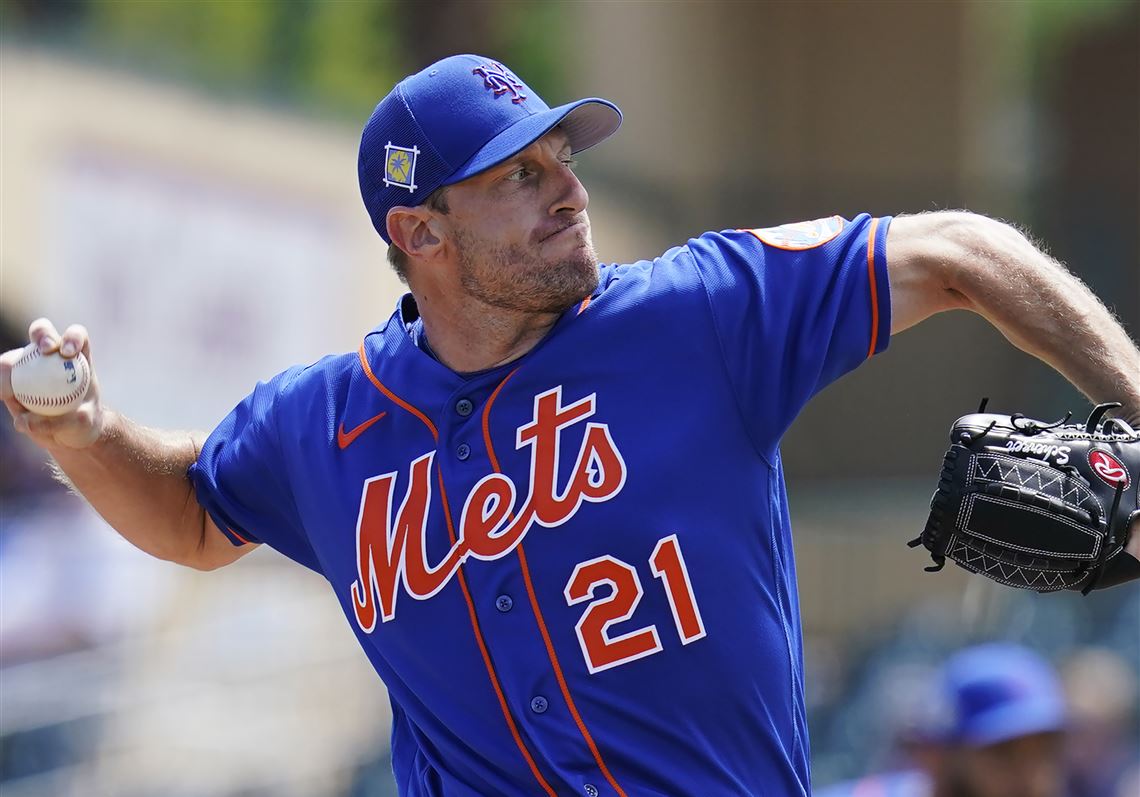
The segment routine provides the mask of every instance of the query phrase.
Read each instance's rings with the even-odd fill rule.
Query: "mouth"
[[[540,239],[540,243],[554,240],[569,233],[574,234],[581,234],[586,228],[585,222],[581,221],[576,221],[571,224],[561,228],[551,233]]]

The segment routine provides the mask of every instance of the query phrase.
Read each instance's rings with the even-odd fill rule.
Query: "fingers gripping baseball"
[[[90,342],[86,328],[81,325],[70,325],[61,336],[50,320],[40,317],[29,326],[29,345],[0,354],[0,395],[13,420],[14,427],[45,449],[60,447],[76,449],[87,447],[100,437],[105,415],[100,401],[98,384],[91,362]]]

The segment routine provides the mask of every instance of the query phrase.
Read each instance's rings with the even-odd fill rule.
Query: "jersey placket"
[[[478,620],[508,703],[533,752],[548,761],[558,761],[558,773],[573,794],[625,796],[606,765],[573,701],[529,579],[526,561],[524,536],[517,546],[492,562],[471,557],[463,564]],[[459,518],[465,498],[478,480],[492,473],[503,473],[491,431],[493,407],[514,376],[517,368],[488,390],[492,383],[477,386],[470,383],[450,398],[448,406],[458,409],[460,401],[473,401],[473,412],[465,419],[456,420],[457,412],[448,412],[448,422],[441,423],[440,452],[451,451],[452,456],[440,460],[446,484],[463,488],[450,493],[452,517]],[[515,501],[510,518],[527,503],[530,485],[525,473],[514,475]],[[499,447],[515,439],[515,430],[498,429]],[[460,446],[468,446],[468,458],[459,458]],[[526,534],[549,531],[535,525]],[[480,397],[489,391],[485,401],[475,401],[476,389]]]
[[[472,460],[472,445],[457,438],[466,429],[474,430],[475,426],[456,422],[452,416],[470,417],[478,405],[478,386],[474,383],[467,383],[444,403],[445,410],[435,421],[415,406],[391,391],[374,373],[363,344],[359,353],[364,372],[371,383],[399,407],[418,419],[427,428],[436,444],[433,472],[430,477],[440,490],[433,504],[443,511],[448,540],[434,540],[427,553],[436,561],[444,554],[436,548],[435,542],[444,542],[446,546],[456,546],[461,533],[460,516],[465,499],[475,479],[469,477],[477,471],[470,468],[461,471],[453,466]],[[455,576],[467,607],[471,630],[486,667],[486,675],[498,701],[510,734],[541,791],[549,797],[558,797],[550,782],[549,766],[540,767],[531,750],[533,743],[522,738],[522,731],[516,718],[519,713],[510,703],[489,651],[481,628],[483,624],[467,582],[466,568],[460,566]],[[450,485],[458,491],[453,501],[448,491]],[[467,414],[467,402],[473,411]],[[479,679],[479,674],[472,673],[472,678]],[[532,787],[528,781],[528,792]]]

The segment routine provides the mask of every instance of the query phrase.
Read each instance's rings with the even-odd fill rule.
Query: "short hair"
[[[406,272],[408,262],[408,255],[394,243],[390,243],[387,250],[387,258],[389,263],[395,271],[397,276],[404,285],[408,283]],[[429,195],[422,204],[433,210],[445,215],[449,213],[450,209],[446,197],[447,186],[441,186]]]

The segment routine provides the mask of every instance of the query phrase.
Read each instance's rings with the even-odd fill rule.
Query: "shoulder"
[[[820,256],[834,258],[843,254],[855,242],[890,223],[891,217],[876,218],[864,212],[849,220],[839,215],[769,227],[730,229],[706,232],[668,250],[657,258],[607,267],[605,276],[612,280],[623,278],[652,275],[662,270],[704,268],[729,265],[762,263],[765,258],[797,258]]]
[[[327,355],[312,363],[295,365],[279,373],[265,382],[259,384],[254,393],[255,398],[260,393],[264,400],[270,401],[278,413],[307,415],[325,408],[339,406],[356,381],[366,378],[360,350]],[[362,347],[369,345],[367,337]]]
[[[601,268],[600,293],[614,291],[659,290],[699,280],[699,268],[735,256],[752,256],[759,248],[758,240],[746,230],[707,231],[682,244],[671,247],[657,257],[632,262],[606,265]]]
[[[837,215],[818,219],[762,228],[708,231],[666,251],[658,257],[629,263],[608,265],[602,268],[599,289],[594,298],[605,295],[613,301],[622,297],[635,302],[667,296],[682,297],[694,293],[706,293],[720,299],[736,297],[743,299],[752,290],[772,277],[773,269],[781,280],[794,279],[804,282],[816,282],[818,269],[850,261],[865,246],[869,237],[884,238],[890,217],[876,219],[866,213],[849,220]]]

